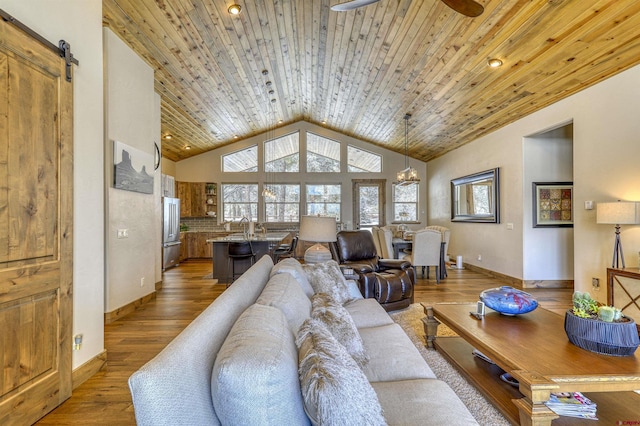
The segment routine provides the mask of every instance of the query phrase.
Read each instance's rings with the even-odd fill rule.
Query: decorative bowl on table
[[[509,286],[503,286],[482,291],[480,295],[480,299],[488,307],[504,315],[513,315],[524,314],[532,311],[538,307],[538,301],[530,294]]]
[[[572,310],[566,311],[564,327],[568,338],[571,343],[583,349],[600,354],[614,356],[632,356],[640,344],[640,340],[638,336],[638,332],[635,321],[629,317],[625,317],[625,322],[606,322],[598,319],[584,318],[579,317],[573,314]]]

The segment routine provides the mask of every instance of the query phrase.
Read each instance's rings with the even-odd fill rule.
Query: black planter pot
[[[638,330],[633,319],[626,317],[631,321],[625,322],[616,322],[610,323],[594,319],[581,318],[576,316],[569,309],[565,316],[564,328],[570,342],[579,347],[600,354],[615,356],[629,356],[633,355],[640,343],[638,335]]]

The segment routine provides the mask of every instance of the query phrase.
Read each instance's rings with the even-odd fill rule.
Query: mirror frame
[[[461,177],[451,180],[451,222],[457,222],[488,223],[500,223],[500,189],[499,168],[495,168],[489,170]],[[455,205],[460,201],[455,198],[457,193],[456,188],[463,185],[471,184],[482,180],[493,179],[494,183],[490,195],[492,199],[492,205],[494,206],[493,213],[489,214],[455,214]]]

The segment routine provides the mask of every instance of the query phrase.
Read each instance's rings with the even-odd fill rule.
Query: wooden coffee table
[[[597,414],[601,424],[640,424],[640,396],[632,390],[640,390],[640,356],[637,350],[633,357],[615,357],[596,354],[577,347],[569,342],[564,331],[564,317],[541,308],[527,314],[515,316],[505,316],[489,309],[480,321],[469,314],[475,310],[475,304],[439,304],[429,305],[422,303],[426,316],[424,320],[427,340],[432,342],[437,350],[458,368],[463,375],[470,381],[514,424],[529,425],[550,425],[552,420],[557,419],[553,424],[595,424],[593,420],[584,420],[558,416],[544,405],[552,392],[583,392],[598,405]],[[435,338],[438,320],[457,333],[459,337],[445,337]],[[500,380],[502,370],[509,373],[520,382],[518,389]],[[474,347],[493,360],[496,365],[485,362],[471,354]]]

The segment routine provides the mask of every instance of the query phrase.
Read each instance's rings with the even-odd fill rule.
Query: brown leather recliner
[[[354,272],[353,278],[358,281],[361,292],[365,298],[375,298],[386,311],[390,311],[404,308],[413,303],[413,289],[415,282],[415,273],[411,263],[403,260],[389,259],[379,259],[371,232],[364,230],[359,231],[338,231],[336,242],[330,244],[332,255],[342,268],[351,268]]]

